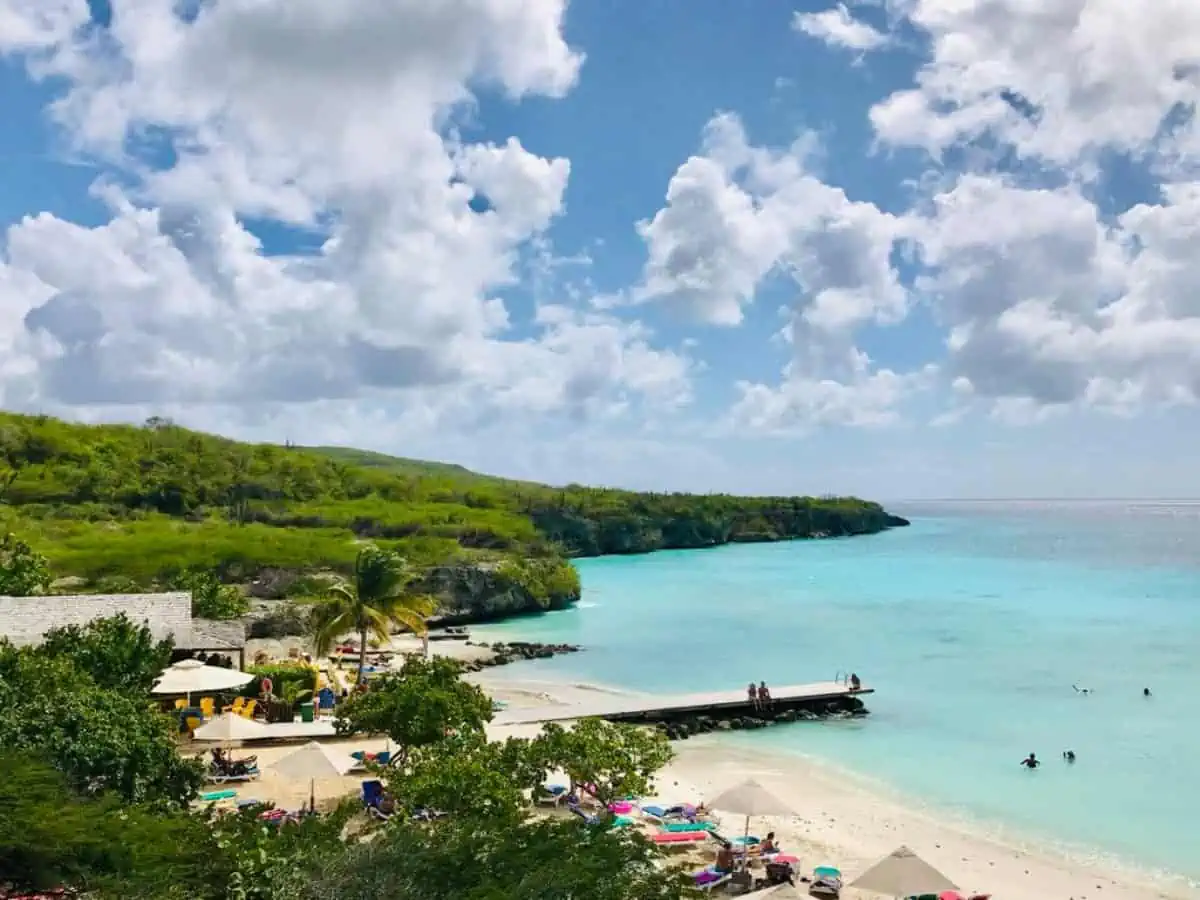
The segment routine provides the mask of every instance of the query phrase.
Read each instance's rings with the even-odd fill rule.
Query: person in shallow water
[[[1076,756],[1073,750],[1065,750],[1063,753],[1063,758],[1069,763],[1074,763],[1076,760]]]
[[[1149,697],[1153,694],[1151,694],[1151,690],[1147,687],[1143,689],[1143,696],[1145,697]]]
[[[1032,770],[1036,768],[1040,765],[1040,761],[1036,757],[1035,753],[1031,752],[1021,763],[1022,766]]]

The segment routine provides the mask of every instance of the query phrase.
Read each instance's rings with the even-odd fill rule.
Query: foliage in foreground
[[[544,738],[488,742],[483,728],[491,716],[490,703],[479,689],[460,680],[458,666],[449,660],[410,658],[402,673],[374,682],[372,691],[348,704],[346,713],[356,725],[386,732],[400,749],[396,764],[379,773],[396,798],[396,815],[373,829],[349,798],[335,813],[277,827],[263,823],[254,809],[222,815],[188,807],[199,783],[199,767],[179,757],[170,732],[171,720],[154,711],[145,690],[150,674],[133,663],[137,653],[162,654],[143,630],[118,617],[54,635],[50,650],[0,646],[0,834],[0,891],[61,888],[99,900],[444,900],[665,900],[693,895],[687,876],[664,865],[658,850],[636,832],[612,830],[607,815],[598,823],[531,817],[527,795],[556,767],[594,784],[600,796],[649,792],[654,771],[671,756],[660,733],[590,721],[574,732],[552,731]],[[430,823],[408,815],[421,807],[437,808],[448,815]]]

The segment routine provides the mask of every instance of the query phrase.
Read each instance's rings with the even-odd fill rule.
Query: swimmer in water
[[[1087,688],[1081,688],[1076,685],[1072,685],[1074,689],[1077,693],[1081,693],[1086,695],[1091,693],[1091,690]]]
[[[1063,759],[1069,763],[1074,763],[1076,760],[1076,756],[1073,750],[1066,750],[1063,754]]]
[[[1143,695],[1144,697],[1148,697],[1152,696],[1151,691],[1148,687],[1147,687],[1143,689]]]
[[[1032,770],[1037,768],[1040,764],[1040,762],[1036,757],[1035,753],[1031,752],[1021,763],[1022,766]]]

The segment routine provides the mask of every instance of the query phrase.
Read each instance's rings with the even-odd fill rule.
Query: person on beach
[[[714,864],[714,870],[722,874],[732,872],[736,864],[736,857],[731,843],[727,841],[723,841],[721,846],[717,853],[716,860]]]
[[[760,854],[773,854],[779,852],[779,848],[775,838],[775,832],[770,831],[760,846]]]
[[[1040,765],[1040,761],[1036,757],[1035,753],[1031,752],[1020,764],[1030,770],[1035,769]]]

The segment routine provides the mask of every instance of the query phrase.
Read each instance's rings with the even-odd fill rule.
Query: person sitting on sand
[[[1036,757],[1035,753],[1031,752],[1028,757],[1021,761],[1021,765],[1031,770],[1036,768],[1040,765],[1040,761]]]
[[[757,689],[758,703],[759,709],[764,709],[768,708],[772,705],[772,701],[770,693],[765,681],[761,681]]]
[[[773,854],[779,852],[779,847],[775,839],[775,832],[771,831],[759,846],[761,854]]]
[[[736,863],[736,857],[731,843],[727,841],[723,841],[721,846],[717,853],[714,870],[721,873],[728,873],[734,870]]]

